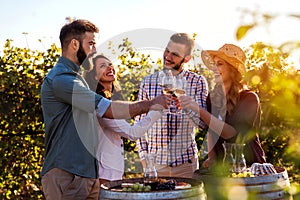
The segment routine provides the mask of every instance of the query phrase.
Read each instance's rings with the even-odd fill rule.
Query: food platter
[[[173,177],[159,177],[165,179],[160,181],[167,181],[172,180],[176,181],[176,185],[174,189],[161,190],[139,191],[141,190],[136,191],[132,190],[128,191],[129,190],[124,191],[122,187],[131,187],[135,184],[139,184],[139,186],[143,185],[145,179],[141,178],[133,178],[120,180],[112,181],[102,184],[99,195],[99,199],[104,200],[118,199],[119,200],[129,199],[142,200],[142,199],[149,200],[149,199],[154,200],[163,200],[178,199],[201,200],[206,200],[207,196],[205,192],[203,182],[199,180],[193,179]]]
[[[143,185],[145,184],[141,182],[122,182],[121,185],[116,186],[112,188],[110,188],[110,190],[115,191],[127,191],[125,190],[130,189],[129,191],[133,192],[136,191],[140,191],[147,192],[151,191],[151,187],[150,189],[146,188],[147,186]],[[175,186],[174,190],[179,190],[191,188],[192,186],[191,184],[183,181],[175,181]],[[163,179],[164,182],[165,182],[170,181],[167,179]],[[157,191],[159,191],[159,189],[154,190]],[[163,182],[159,182],[162,183],[163,183]],[[162,181],[161,179],[160,181]],[[163,190],[162,188],[161,190]]]
[[[187,183],[183,184],[185,185],[175,185],[175,190],[180,189],[187,189],[192,187],[191,184]]]

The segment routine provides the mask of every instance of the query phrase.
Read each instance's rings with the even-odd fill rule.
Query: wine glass
[[[235,162],[236,164],[234,153],[234,147],[232,143],[223,142],[225,143],[222,144],[224,149],[223,166],[225,169],[224,168],[225,173],[231,172],[229,173],[231,173],[235,171]]]
[[[175,87],[174,92],[176,96],[177,97],[178,97],[182,96],[186,94],[186,88],[187,84],[186,80],[182,75],[178,75],[175,80]]]
[[[166,70],[160,74],[161,84],[161,85],[163,89],[163,93],[166,94],[171,94],[172,96],[173,92],[173,91],[175,83],[174,78],[170,70]]]
[[[159,77],[162,89],[163,94],[169,94],[174,95],[174,91],[175,81],[174,76],[172,74],[171,70],[165,70],[160,73]],[[169,113],[172,114],[170,109],[172,105],[170,105],[170,107],[168,111],[165,113]]]
[[[146,166],[144,170],[144,185],[149,185],[151,186],[151,190],[155,190],[158,184],[158,179],[157,172],[155,166],[155,164],[156,154],[149,154],[151,153],[145,155],[145,160]]]
[[[182,96],[186,94],[187,81],[186,80],[183,75],[177,75],[175,79],[175,86],[174,93],[176,97],[176,98]],[[182,110],[178,110],[178,107],[176,113],[179,114],[183,114]]]

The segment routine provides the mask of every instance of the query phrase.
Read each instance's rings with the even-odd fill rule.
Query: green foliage
[[[0,199],[39,199],[43,197],[41,190],[40,178],[39,174],[41,169],[44,143],[43,130],[43,120],[40,102],[40,87],[43,79],[48,70],[55,64],[60,53],[58,48],[54,45],[45,52],[33,51],[27,49],[23,49],[11,46],[11,40],[7,40],[3,50],[3,55],[0,59],[0,98],[1,104],[0,109],[1,113],[0,130],[0,154],[2,161],[0,164],[1,171],[0,172]]]
[[[42,116],[40,102],[40,86],[43,78],[48,69],[52,67],[59,55],[58,49],[54,46],[45,53],[34,51],[27,49],[22,49],[11,46],[11,41],[7,40],[3,51],[4,55],[0,60],[0,81],[1,103],[0,112],[1,110],[0,135],[13,134],[29,134],[42,133],[43,129]]]
[[[282,44],[277,48],[260,43],[252,44],[250,56],[248,79],[252,85],[256,90],[261,98],[263,111],[262,128],[262,142],[266,151],[269,161],[277,165],[284,165],[292,176],[290,177],[295,191],[290,193],[298,193],[299,198],[300,190],[299,184],[300,180],[299,175],[300,163],[298,158],[300,154],[299,150],[300,140],[299,134],[300,118],[299,112],[300,94],[300,71],[293,64],[289,65],[285,62],[287,57],[293,52],[299,51],[300,41],[288,41]],[[252,23],[239,26],[236,33],[238,41],[242,39],[250,29],[258,27],[268,27],[272,21],[278,17],[278,14],[273,15],[245,9],[241,14],[252,17]],[[288,14],[285,16],[292,18],[300,19],[299,14]],[[293,29],[285,31],[294,31],[294,27],[290,27]]]
[[[40,177],[39,172],[41,171],[43,152],[43,137],[36,135],[24,135],[22,136],[16,136],[8,135],[0,137],[0,155],[2,159],[1,165],[0,188],[0,199],[42,199],[43,195],[41,190]]]
[[[299,108],[300,102],[300,74],[298,70],[288,64],[286,61],[288,54],[283,52],[281,48],[277,48],[260,43],[257,43],[252,45],[247,53],[249,60],[247,64],[248,72],[246,77],[252,89],[257,92],[260,98],[262,106],[262,120],[260,136],[264,150],[265,150],[268,162],[278,166],[282,166],[286,167],[291,175],[290,179],[294,183],[300,183],[299,175],[300,164],[299,159],[300,154],[299,150],[300,140],[299,134],[300,122]]]
[[[153,61],[150,55],[146,55],[143,53],[137,51],[133,48],[131,44],[126,37],[118,47],[121,53],[118,57],[118,62],[117,66],[118,72],[118,80],[121,86],[124,95],[127,100],[136,101],[137,97],[139,86],[142,80],[142,78],[151,73],[162,68],[162,64],[161,60]]]
[[[237,40],[241,40],[248,32],[250,30],[255,26],[251,24],[252,25],[247,25],[241,26],[237,29],[236,34],[236,38]]]

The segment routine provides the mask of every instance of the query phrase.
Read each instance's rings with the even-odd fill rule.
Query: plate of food
[[[191,184],[184,182],[176,182],[175,189],[186,189],[191,187]]]
[[[172,190],[176,189],[174,190],[181,189],[186,189],[191,187],[191,184],[188,183],[183,181],[178,181],[174,179],[164,179],[160,178],[159,181],[159,183],[157,187],[158,190]]]

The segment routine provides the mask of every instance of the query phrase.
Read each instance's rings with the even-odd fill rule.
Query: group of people
[[[158,176],[193,178],[194,173],[199,167],[197,143],[194,138],[198,128],[207,132],[208,156],[201,167],[211,167],[217,165],[222,161],[224,154],[223,143],[241,141],[246,144],[245,149],[245,155],[248,166],[255,162],[262,163],[266,162],[265,155],[258,136],[261,110],[258,96],[252,91],[248,89],[244,81],[246,56],[241,48],[232,44],[226,44],[216,51],[202,51],[201,55],[203,62],[215,73],[215,85],[212,91],[208,92],[208,84],[205,77],[185,69],[183,65],[191,60],[195,41],[186,33],[176,33],[171,36],[163,54],[163,71],[169,70],[174,77],[179,76],[186,81],[186,95],[176,97],[172,94],[163,94],[160,82],[160,72],[156,72],[143,78],[139,88],[138,101],[132,102],[124,101],[122,97],[122,91],[116,80],[116,74],[113,64],[107,57],[96,53],[95,43],[96,33],[100,32],[94,24],[86,20],[76,20],[63,26],[60,32],[60,38],[62,54],[57,63],[46,76],[43,82],[41,90],[41,99],[45,128],[45,156],[42,171],[42,187],[46,199],[98,199],[100,184],[110,181],[122,179],[124,168],[124,158],[123,137],[135,141],[137,146],[142,166],[146,167],[145,160],[148,154],[155,154],[155,165]],[[172,104],[183,111],[180,115],[164,112]],[[133,124],[128,123],[126,119],[135,119]]]

